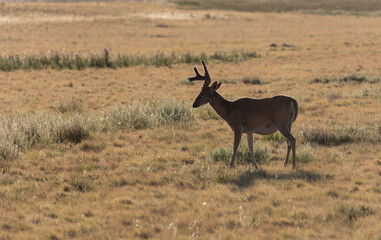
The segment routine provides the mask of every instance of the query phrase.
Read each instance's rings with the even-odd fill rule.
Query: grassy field
[[[218,8],[209,1],[156,2],[0,3],[0,239],[331,239],[381,239],[381,18],[374,14],[380,9],[375,1],[351,2],[348,8],[339,7],[339,1],[319,1],[323,14],[307,14],[309,8],[287,8],[275,1],[269,1],[277,11],[245,7],[245,12],[228,4]],[[193,65],[201,66],[200,58],[206,58],[212,80],[223,82],[218,93],[230,100],[246,97],[261,98],[281,94],[292,96],[299,102],[299,114],[292,131],[297,140],[297,168],[283,167],[287,142],[278,134],[267,136],[255,136],[255,153],[260,169],[256,170],[251,165],[246,140],[242,140],[235,169],[228,168],[232,151],[233,131],[208,105],[194,110],[190,107],[200,90],[201,82],[189,83],[186,78],[194,75]],[[256,1],[241,1],[237,6],[256,3]],[[330,14],[340,10],[347,14]],[[306,5],[302,0],[293,4]],[[366,7],[374,3],[372,10]]]

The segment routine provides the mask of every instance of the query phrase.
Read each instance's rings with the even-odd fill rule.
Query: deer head
[[[209,84],[211,83],[211,79],[209,74],[204,60],[202,60],[202,62],[204,69],[205,74],[203,77],[198,71],[197,67],[194,67],[194,70],[197,76],[188,78],[189,81],[195,81],[197,80],[204,81],[204,83],[200,93],[199,94],[193,104],[193,108],[196,108],[211,102],[213,98],[213,94],[221,85],[221,83],[214,82],[210,87]]]

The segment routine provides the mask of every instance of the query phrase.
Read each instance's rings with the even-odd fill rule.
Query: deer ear
[[[221,83],[217,83],[217,81],[213,83],[211,87],[213,90],[217,90],[221,85]]]

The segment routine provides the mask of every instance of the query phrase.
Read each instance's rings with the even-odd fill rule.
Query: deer
[[[247,134],[247,140],[252,159],[252,163],[256,169],[258,169],[253,150],[253,134],[266,135],[274,134],[278,131],[284,136],[287,142],[287,152],[284,164],[286,168],[291,150],[292,148],[292,168],[296,169],[295,158],[296,139],[291,133],[291,128],[297,117],[298,113],[298,102],[291,97],[282,95],[274,96],[270,98],[255,99],[251,98],[243,98],[233,101],[229,101],[223,98],[217,91],[223,83],[215,81],[210,87],[211,79],[204,60],[201,61],[204,68],[204,75],[201,75],[196,67],[193,68],[196,76],[187,78],[190,81],[204,81],[201,91],[195,100],[192,107],[197,108],[209,103],[219,116],[226,121],[234,133],[234,140],[233,153],[230,165],[231,169],[234,167],[236,154],[243,134]]]

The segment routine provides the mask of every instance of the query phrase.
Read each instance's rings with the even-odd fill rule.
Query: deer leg
[[[286,166],[288,162],[290,152],[291,148],[291,144],[289,140],[287,140],[287,151],[286,158],[284,162],[284,166]]]
[[[292,149],[293,159],[292,158],[293,162],[293,168],[295,169],[296,168],[295,155],[296,149],[295,151],[296,145],[296,140],[294,137],[294,142],[290,144],[292,145]]]
[[[238,145],[239,146],[242,134],[242,132],[241,131],[237,132],[239,131],[235,132],[234,133],[234,143],[233,154],[230,167],[233,168],[234,166],[236,153],[238,149]]]
[[[258,169],[257,163],[256,162],[254,153],[253,148],[253,134],[251,133],[247,133],[247,140],[249,149],[251,153],[252,159],[252,164],[256,167],[254,168]]]
[[[295,138],[290,132],[287,128],[279,128],[279,130],[283,136],[287,139],[287,153],[286,158],[284,164],[285,165],[287,164],[289,155],[290,147],[289,147],[290,145],[292,150],[293,156],[293,168],[297,167],[296,166],[295,161],[295,152],[296,140]]]

